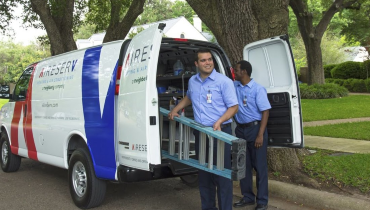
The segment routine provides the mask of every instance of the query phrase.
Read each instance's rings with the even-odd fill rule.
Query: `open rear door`
[[[149,170],[149,164],[161,164],[161,153],[160,149],[158,96],[156,86],[156,75],[158,58],[162,37],[162,31],[166,24],[155,24],[135,36],[130,43],[124,55],[122,71],[117,102],[117,133],[119,158],[119,164],[143,170]]]
[[[298,81],[291,49],[289,43],[288,36],[284,35],[263,40],[249,44],[244,47],[243,54],[244,59],[250,62],[252,66],[252,73],[251,77],[258,83],[265,87],[267,91],[269,100],[272,107],[269,118],[267,127],[268,133],[268,146],[298,147],[303,147],[303,138],[301,105]]]

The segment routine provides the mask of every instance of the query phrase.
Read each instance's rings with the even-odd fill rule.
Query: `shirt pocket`
[[[203,87],[202,95],[202,99],[204,106],[210,108],[214,108],[218,106],[220,106],[225,102],[223,102],[221,90],[217,87],[213,87],[209,86],[210,87]],[[207,98],[209,100],[210,98],[210,103],[207,102]]]

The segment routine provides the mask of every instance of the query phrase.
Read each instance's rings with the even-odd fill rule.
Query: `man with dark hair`
[[[268,208],[268,182],[267,159],[267,132],[266,128],[269,114],[269,110],[271,106],[268,100],[266,89],[251,79],[252,67],[248,61],[242,60],[237,63],[235,70],[235,77],[236,81],[234,83],[237,95],[239,105],[239,109],[234,118],[235,118],[237,125],[235,132],[236,136],[247,141],[246,162],[246,175],[244,179],[240,180],[240,186],[243,197],[239,202],[234,203],[234,207],[243,207],[247,205],[254,205],[256,201],[257,203],[255,210],[264,210]],[[253,168],[256,172],[257,195],[254,194],[253,189],[253,172]]]
[[[207,49],[199,49],[195,61],[195,66],[199,69],[199,73],[190,78],[188,86],[187,94],[184,98],[168,115],[169,119],[173,120],[174,117],[179,117],[178,111],[191,104],[194,112],[194,117],[195,121],[203,125],[213,127],[213,130],[219,130],[231,134],[232,132],[231,126],[232,118],[238,109],[238,103],[235,92],[235,88],[231,79],[219,73],[215,70],[211,52]],[[232,206],[233,192],[232,181],[226,178],[205,171],[199,170],[198,176],[202,207],[203,210],[217,210],[215,197],[217,192],[219,210],[231,210]],[[229,144],[225,144],[224,157],[224,167],[231,170],[231,149]],[[199,131],[194,130],[195,140],[195,146],[197,157],[199,153]],[[217,154],[217,141],[215,138],[214,143],[214,162],[216,162]],[[206,148],[208,148],[208,137],[207,144]]]

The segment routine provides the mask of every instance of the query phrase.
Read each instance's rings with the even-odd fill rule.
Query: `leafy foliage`
[[[337,66],[336,64],[327,64],[329,65],[324,65],[324,70],[325,78],[332,78],[331,74],[331,70]]]
[[[5,34],[9,26],[10,21],[15,18],[14,15],[14,8],[15,8],[18,1],[16,0],[7,0],[5,1],[0,1],[0,27],[1,33]]]
[[[85,25],[86,24],[95,25],[95,30],[94,32],[102,31],[107,29],[111,20],[111,3],[110,1],[98,0],[88,0],[87,7],[88,5],[89,11],[86,15]],[[127,11],[130,5],[133,0],[120,0],[120,1],[122,5],[121,10],[119,15],[121,19],[123,18]]]
[[[18,79],[27,66],[35,62],[50,56],[49,52],[43,49],[38,48],[35,44],[27,46],[24,46],[20,44],[15,44],[11,42],[0,42],[0,71],[2,76],[3,74],[2,81],[4,83],[15,83]]]
[[[362,63],[358,62],[349,61],[338,64],[335,68],[334,67],[331,71],[332,78],[343,79],[355,78],[360,79],[366,79],[366,75],[362,66]]]
[[[45,27],[42,23],[40,18],[33,10],[31,5],[31,1],[25,0],[17,0],[23,7],[23,12],[21,17],[26,27],[32,27],[41,29],[45,29]],[[73,23],[73,32],[77,32],[79,28],[82,24],[83,15],[87,12],[87,0],[74,0]],[[50,9],[51,14],[54,20],[58,25],[60,23],[62,18],[66,15],[65,13],[66,1],[48,0],[48,5]]]
[[[343,28],[341,32],[342,35],[345,35],[347,41],[350,42],[359,41],[362,46],[365,46],[370,44],[370,31],[368,30],[370,26],[370,1],[364,1],[359,9],[345,11],[342,13],[342,17],[347,19],[348,20],[347,24],[343,26]]]
[[[316,84],[310,85],[304,84],[300,84],[300,88],[301,98],[304,99],[324,99],[341,97],[349,95],[348,94],[348,90],[345,88],[336,84],[330,83],[326,84]]]

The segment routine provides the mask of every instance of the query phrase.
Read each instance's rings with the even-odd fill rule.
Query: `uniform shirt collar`
[[[214,81],[216,76],[216,71],[214,68],[213,70],[209,76],[205,79],[204,78],[204,82],[207,78],[209,78]],[[198,73],[197,76],[198,80],[203,81],[201,77],[200,78],[200,73]]]
[[[253,79],[253,77],[250,82],[244,86],[249,86],[247,87],[252,88],[255,83],[255,81]],[[242,83],[239,81],[237,81],[237,85],[241,87],[244,87]]]

